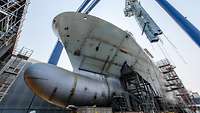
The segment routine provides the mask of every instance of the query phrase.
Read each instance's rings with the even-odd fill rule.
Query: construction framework
[[[21,50],[17,51],[17,50],[13,52],[11,59],[9,61],[3,68],[0,72],[0,103],[2,100],[8,92],[10,88],[17,78],[19,74],[27,62],[25,61],[29,59],[33,52],[32,50],[28,49],[23,47]]]
[[[25,0],[0,0],[0,70],[5,66],[11,57],[12,55],[13,50],[15,49],[16,43],[18,39],[21,32],[22,24],[24,20],[24,17],[27,11],[27,7],[29,3],[29,1]]]
[[[128,93],[120,96],[113,96],[114,107],[113,105],[114,111],[122,111],[120,112],[129,111],[134,111],[141,112],[139,111],[148,112],[156,112],[161,111],[161,110],[158,105],[157,100],[157,95],[154,91],[150,83],[144,79],[136,72],[125,62],[122,67],[121,70],[121,77],[120,79],[124,87]]]
[[[2,100],[16,79],[21,70],[25,64],[24,60],[28,60],[28,59],[31,55],[33,51],[28,49],[24,48],[18,51],[16,48],[16,44],[19,38],[21,32],[22,24],[24,20],[25,15],[27,11],[27,7],[30,1],[26,0],[0,0],[0,101]]]
[[[176,67],[172,65],[168,59],[164,59],[159,61],[158,60],[157,65],[160,71],[163,75],[163,76],[166,81],[166,82],[165,86],[167,90],[165,91],[168,92],[173,92],[177,97],[178,100],[179,98],[179,103],[177,103],[177,106],[167,106],[169,107],[168,109],[176,110],[177,111],[187,108],[189,108],[194,111],[194,108],[190,107],[190,106],[194,104],[194,103],[190,96],[188,91],[185,87],[175,71],[175,69]]]

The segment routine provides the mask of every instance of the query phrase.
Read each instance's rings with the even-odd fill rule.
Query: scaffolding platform
[[[23,48],[19,51],[17,51],[13,52],[12,56],[8,63],[6,64],[0,72],[0,101],[2,100],[7,93],[10,88],[15,81],[21,71],[25,65],[27,63],[24,61],[28,60],[28,57],[29,59],[33,52],[33,51],[26,48]]]
[[[190,108],[191,110],[194,109],[188,106],[195,104],[194,103],[191,98],[190,99],[189,93],[183,84],[181,80],[175,71],[176,66],[172,65],[168,59],[164,59],[159,61],[158,60],[157,65],[158,67],[163,76],[163,77],[166,81],[165,88],[166,86],[166,92],[172,92],[176,95],[180,102],[175,107],[174,105],[173,109],[179,110],[187,108]],[[168,109],[170,109],[169,107]]]
[[[125,62],[122,67],[121,70],[121,78],[120,78],[123,85],[126,90],[129,94],[130,95],[128,99],[130,102],[131,107],[131,111],[135,111],[152,112],[156,112],[158,107],[156,105],[155,97],[157,97],[156,93],[154,91],[149,82],[142,78],[142,76],[138,75],[140,74],[136,72]],[[129,106],[129,103],[128,104]]]

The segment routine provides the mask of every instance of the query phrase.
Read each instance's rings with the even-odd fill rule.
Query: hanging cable
[[[159,44],[156,45],[159,47],[159,48],[161,52],[165,59],[166,57],[167,59],[167,56],[164,52]]]
[[[169,59],[172,64],[175,65],[174,61],[172,59],[165,48],[163,48],[165,47],[159,44],[162,44],[159,40],[158,45],[158,46],[163,54],[165,58]]]
[[[164,47],[166,46],[160,45],[162,46],[164,51],[167,55],[169,59],[170,59],[172,64],[175,65],[175,63],[173,59],[170,55],[167,50],[169,50]]]
[[[167,36],[163,33],[163,35],[170,44],[172,47],[173,45],[173,48],[177,49],[177,47],[171,42]]]
[[[175,52],[182,61],[186,64],[187,64],[187,61],[185,59],[178,50],[176,46],[171,42],[167,36],[163,33],[163,35],[168,42],[174,49]]]

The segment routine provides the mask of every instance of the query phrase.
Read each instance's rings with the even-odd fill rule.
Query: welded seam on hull
[[[76,88],[78,79],[78,76],[75,76],[74,79],[74,83],[69,95],[67,99],[67,101],[65,105],[66,108],[68,105],[69,102],[70,104],[71,99],[75,93]]]
[[[55,95],[56,93],[58,88],[56,86],[49,97],[50,102],[51,101]]]
[[[111,100],[111,92],[110,87],[108,81],[107,77],[106,79],[105,77],[106,84],[108,88],[108,101]]]
[[[48,79],[40,77],[26,77],[26,79],[37,80],[35,79],[44,80],[48,80]]]
[[[111,63],[110,62],[105,70],[106,71],[108,71],[109,70],[117,55],[120,50],[120,48],[125,40],[125,36],[124,38],[121,39],[123,40],[121,40],[119,45],[115,47],[117,48],[113,56],[110,61]]]

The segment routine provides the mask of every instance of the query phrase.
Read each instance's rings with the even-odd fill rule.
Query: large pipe
[[[190,22],[177,10],[168,2],[166,1],[168,0],[155,0],[168,14],[172,17],[181,28],[185,31],[198,46],[199,48],[200,46],[200,31]]]
[[[67,107],[68,105],[83,106],[90,106],[94,105],[101,106],[109,106],[111,102],[111,97],[114,95],[119,95],[124,92],[124,91],[119,80],[120,79],[112,78],[89,77],[82,75],[78,74],[65,70],[54,65],[48,64],[39,63],[37,64],[33,64],[25,71],[24,78],[27,84],[32,90],[35,94],[39,96],[45,100],[53,104],[63,107]]]

